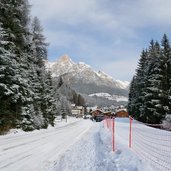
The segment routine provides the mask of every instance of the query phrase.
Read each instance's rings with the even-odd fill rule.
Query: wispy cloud
[[[96,68],[100,68],[112,76],[118,79],[124,79],[129,80],[132,78],[142,48],[146,47],[151,38],[157,39],[161,39],[162,34],[167,32],[170,37],[171,21],[170,23],[171,13],[171,0],[139,0],[135,1],[129,0],[85,0],[87,1],[79,0],[30,0],[31,4],[33,4],[32,11],[33,14],[39,17],[42,23],[48,42],[50,42],[49,53],[49,59],[54,60],[63,53],[67,53],[77,61],[84,61]],[[117,71],[121,65],[126,69]],[[114,73],[115,69],[117,73]]]
[[[131,60],[127,61],[125,60],[121,60],[119,61],[103,62],[103,65],[102,63],[101,68],[102,70],[110,75],[112,75],[114,79],[117,79],[122,78],[122,80],[129,81],[130,81],[130,77],[131,79],[134,73],[135,73],[135,69],[137,64],[137,61],[135,60]],[[128,74],[125,74],[126,73]]]

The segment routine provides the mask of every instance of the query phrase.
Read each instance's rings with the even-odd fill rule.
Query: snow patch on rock
[[[127,102],[128,100],[128,98],[124,96],[115,95],[111,95],[108,93],[107,93],[101,92],[103,93],[99,93],[89,94],[90,97],[94,97],[95,96],[105,98],[109,100],[114,100],[118,102],[120,101],[124,101]]]

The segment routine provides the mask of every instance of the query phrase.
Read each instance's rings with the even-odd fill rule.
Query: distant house
[[[111,118],[115,115],[110,111],[106,111],[105,113],[104,111],[104,117],[107,118]]]
[[[72,115],[78,117],[82,117],[84,114],[84,107],[82,106],[74,106],[73,104],[73,107],[71,111]]]
[[[76,107],[76,105],[75,104],[71,104],[71,107],[72,109]]]
[[[121,109],[117,111],[116,110],[115,116],[118,117],[129,117],[128,112],[126,110],[122,109]]]
[[[103,112],[99,109],[98,109],[91,111],[91,114],[93,117],[99,115],[103,115]]]

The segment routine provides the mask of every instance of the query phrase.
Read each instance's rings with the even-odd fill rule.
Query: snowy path
[[[91,130],[86,133],[82,139],[73,145],[71,149],[67,150],[64,154],[62,154],[59,160],[57,160],[51,168],[48,168],[48,171],[154,171],[148,164],[136,155],[133,151],[128,148],[128,123],[123,121],[117,123],[116,127],[118,132],[116,145],[116,151],[112,153],[111,140],[111,132],[106,128],[104,128],[103,123],[93,123]]]
[[[3,136],[0,136],[0,171],[154,171],[154,170],[147,161],[144,160],[135,154],[134,151],[128,148],[129,124],[129,119],[116,119],[116,148],[115,152],[112,151],[111,142],[111,132],[104,126],[103,122],[98,123],[87,120],[80,119],[75,121],[59,127],[59,125],[67,123],[58,123],[58,126],[45,130],[35,131],[27,133],[23,132],[16,134],[11,134]]]
[[[35,171],[44,170],[56,160],[58,159],[59,155],[63,153],[66,150],[73,144],[81,138],[91,126],[92,124],[90,121],[80,120],[79,121],[60,127],[52,129],[37,131],[28,134],[3,136],[0,137],[0,171]]]

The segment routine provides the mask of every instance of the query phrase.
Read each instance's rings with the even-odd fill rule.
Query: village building
[[[100,115],[103,115],[103,111],[99,109],[95,109],[97,110],[90,111],[92,112],[90,113],[92,116],[93,117]]]
[[[82,106],[76,106],[73,104],[70,106],[72,107],[71,112],[72,116],[79,117],[83,117],[84,113],[84,107]]]
[[[129,117],[128,113],[126,109],[120,109],[116,111],[115,116],[118,117]]]
[[[109,111],[106,111],[102,114],[104,114],[104,118],[113,118],[115,116],[113,112]]]

